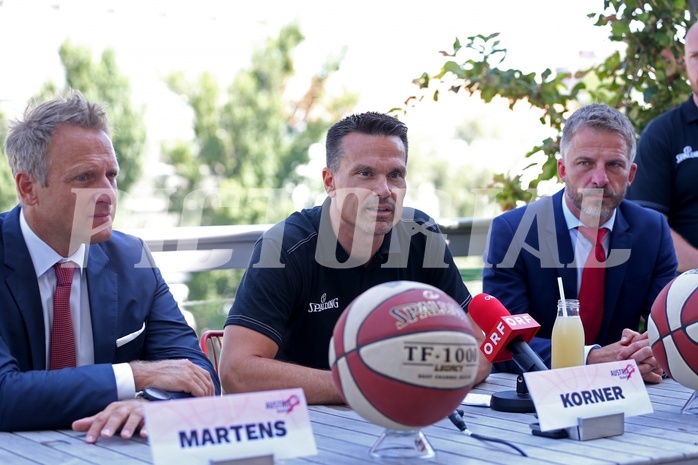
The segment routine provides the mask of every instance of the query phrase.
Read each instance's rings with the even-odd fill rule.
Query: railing
[[[271,225],[244,225],[240,226],[214,226],[184,227],[161,229],[152,228],[124,230],[143,239],[150,249],[159,267],[170,272],[191,272],[223,269],[246,268],[255,243],[259,238]]]
[[[164,229],[136,229],[125,231],[145,240],[151,251],[159,267],[170,272],[192,272],[219,269],[245,268],[248,263],[254,244],[271,225],[246,225],[242,226],[216,226],[184,227]],[[440,221],[439,226],[446,237],[454,257],[462,257],[481,256],[485,248],[487,234],[491,219],[487,218],[458,218],[460,219]]]
[[[208,328],[222,328],[233,297],[223,297],[213,300],[189,300],[187,282],[190,273],[213,270],[228,269],[243,269],[247,267],[254,245],[260,237],[271,225],[243,225],[241,226],[210,226],[157,229],[152,228],[123,230],[145,240],[164,278],[168,283],[189,323],[196,329],[202,331]],[[452,221],[442,221],[439,225],[446,237],[463,279],[473,295],[481,291],[482,262],[481,257],[485,247],[487,234],[491,219],[462,218]]]

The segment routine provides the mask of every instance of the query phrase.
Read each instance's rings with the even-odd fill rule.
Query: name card
[[[220,461],[273,455],[274,459],[284,459],[307,455],[315,455],[317,451],[310,423],[306,401],[302,388],[209,397],[181,399],[146,403],[144,407],[148,436],[155,465],[169,465],[173,463],[185,463],[191,465],[209,465],[210,461]]]
[[[578,426],[578,418],[590,418],[622,413],[626,416],[632,416],[652,413],[653,409],[643,381],[634,359],[622,361],[524,373],[524,378],[537,412],[541,430],[545,431]]]

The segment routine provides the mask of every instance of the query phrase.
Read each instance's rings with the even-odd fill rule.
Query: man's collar
[[[54,264],[60,261],[71,261],[78,265],[82,272],[85,265],[86,253],[87,248],[85,244],[81,244],[77,251],[69,257],[63,257],[37,236],[28,224],[24,215],[23,208],[20,212],[20,228],[29,252],[37,277],[41,276],[47,271],[52,268]]]
[[[573,229],[584,225],[571,211],[567,204],[566,191],[562,195],[562,205],[563,213],[568,229]],[[609,220],[598,227],[606,228],[610,231],[612,231],[616,216],[617,210],[615,208]]]

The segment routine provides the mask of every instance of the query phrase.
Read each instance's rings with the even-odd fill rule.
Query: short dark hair
[[[328,131],[326,139],[326,163],[327,167],[334,171],[338,170],[343,153],[342,146],[342,141],[344,137],[351,133],[360,133],[370,135],[396,136],[400,138],[403,143],[405,151],[405,162],[407,162],[408,147],[407,132],[407,128],[405,124],[393,116],[377,112],[367,112],[363,113],[351,115],[334,124]]]

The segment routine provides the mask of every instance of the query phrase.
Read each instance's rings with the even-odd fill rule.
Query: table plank
[[[34,444],[27,457],[38,463],[50,465],[67,463],[74,464],[120,465],[145,464],[152,464],[152,457],[148,443],[136,440],[124,440],[119,437],[115,437],[108,440],[100,439],[97,444],[87,444],[84,439],[71,431],[31,431],[14,433],[15,439],[21,438]],[[3,447],[8,447],[3,441]]]
[[[9,455],[4,455],[0,454],[0,463],[25,464],[25,463],[38,464],[68,464],[81,465],[91,463],[69,453],[53,448],[54,442],[47,442],[43,444],[32,439],[24,437],[22,433],[14,433],[0,432],[0,450],[4,451]],[[6,456],[13,459],[5,459]]]
[[[680,412],[693,391],[669,379],[658,385],[647,385],[654,412],[650,414],[626,418],[622,435],[588,441],[546,438],[532,435],[529,424],[537,420],[534,414],[500,412],[487,408],[462,405],[466,426],[472,433],[504,439],[522,449],[529,457],[524,457],[505,445],[482,441],[461,432],[446,419],[424,428],[424,433],[436,452],[435,458],[411,462],[440,465],[461,465],[514,463],[518,464],[581,465],[698,463],[698,416]],[[0,462],[22,465],[34,464],[107,465],[139,465],[153,463],[148,442],[142,438],[99,440],[95,446],[84,443],[84,434],[71,431],[39,431],[34,432],[0,433]],[[284,465],[326,464],[333,465],[352,465],[369,463],[373,460],[368,452],[383,431],[382,427],[369,423],[346,406],[309,406],[309,414],[318,451],[317,455],[285,460]],[[508,374],[491,374],[486,381],[473,389],[473,393],[486,394],[515,390],[515,376]],[[400,460],[399,465],[410,462]]]

